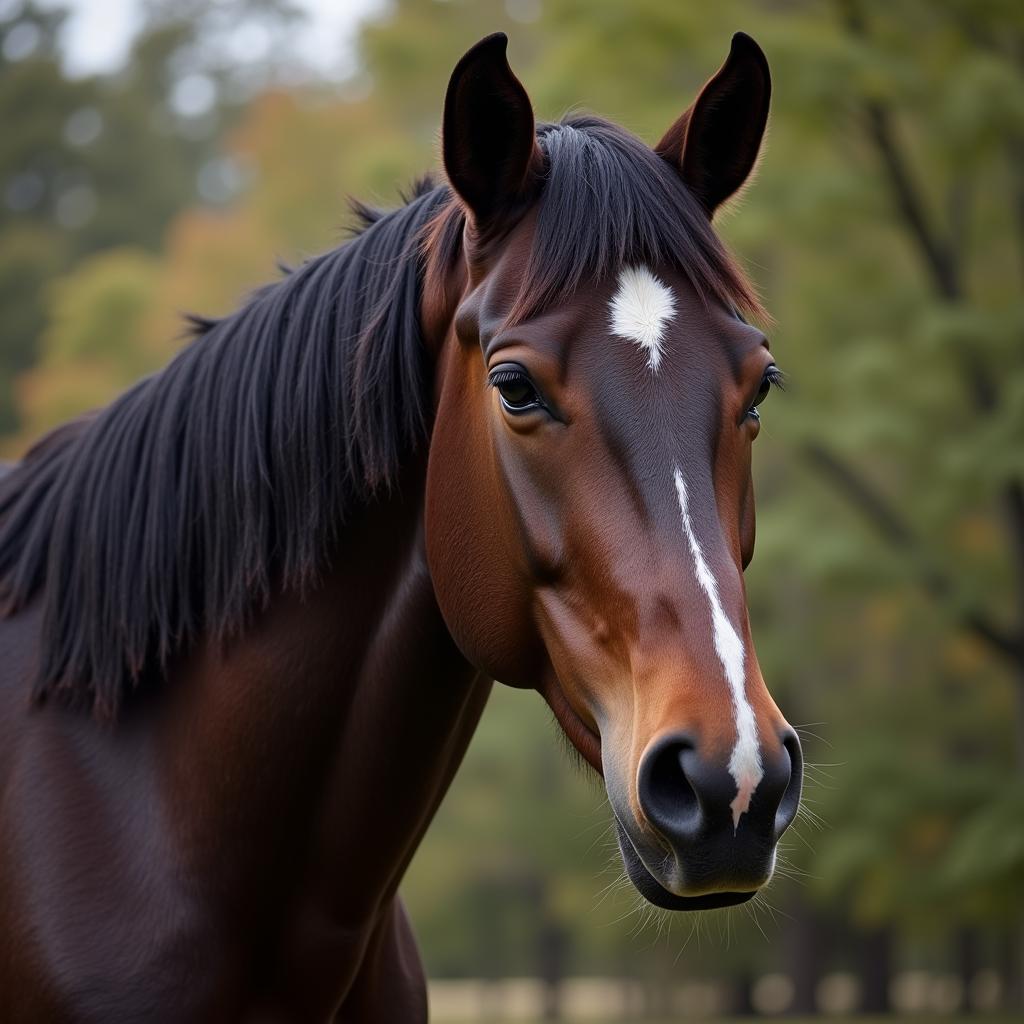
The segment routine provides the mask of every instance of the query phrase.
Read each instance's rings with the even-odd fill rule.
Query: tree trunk
[[[737,1017],[752,1017],[758,1015],[753,1004],[752,992],[754,979],[750,970],[744,967],[734,975],[732,987],[732,1014]]]
[[[1003,984],[1003,1007],[1008,1013],[1024,1009],[1024,929],[1019,923],[1008,929],[1001,944],[1000,971]]]
[[[559,922],[546,913],[541,922],[538,946],[540,976],[544,986],[543,1021],[555,1021],[562,1020],[561,987],[565,972],[569,935]]]
[[[787,909],[792,918],[786,933],[786,959],[787,971],[794,985],[793,1001],[788,1012],[796,1016],[812,1016],[817,1013],[816,993],[829,953],[828,932],[815,909],[811,907],[799,892],[794,892]]]
[[[962,926],[957,929],[954,939],[954,954],[957,973],[960,979],[963,993],[962,1007],[966,1010],[972,1009],[970,998],[971,986],[979,967],[978,942],[978,934],[975,928],[968,926]]]
[[[1018,773],[1024,777],[1024,651],[1017,659],[1015,676],[1016,718],[1016,748]],[[1018,583],[1024,592],[1024,578]],[[1024,626],[1022,626],[1022,635],[1024,635]]]
[[[890,928],[883,927],[866,934],[863,939],[861,961],[862,999],[862,1011],[866,1013],[885,1014],[891,1010],[889,994],[892,965],[892,932]]]

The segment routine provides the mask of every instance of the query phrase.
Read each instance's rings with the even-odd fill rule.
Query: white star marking
[[[653,373],[657,373],[662,358],[665,327],[675,314],[675,300],[671,290],[644,266],[626,267],[619,274],[618,288],[610,303],[611,316],[610,325],[614,334],[635,343],[646,353],[648,366]]]

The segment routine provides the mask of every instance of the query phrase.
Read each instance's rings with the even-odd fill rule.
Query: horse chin
[[[660,884],[644,864],[621,824],[616,820],[615,824],[622,858],[628,877],[641,896],[654,906],[671,911],[696,911],[722,909],[748,902],[758,890],[713,892],[690,896],[677,895]]]

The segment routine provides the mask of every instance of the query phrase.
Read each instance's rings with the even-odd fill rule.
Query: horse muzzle
[[[751,898],[773,875],[778,840],[797,815],[802,785],[802,755],[796,734],[788,727],[782,730],[770,754],[762,750],[761,775],[748,793],[742,779],[738,782],[725,762],[702,755],[696,740],[688,733],[673,733],[656,738],[642,755],[636,777],[636,803],[640,813],[634,813],[615,796],[620,789],[612,783],[608,790],[615,817],[620,851],[629,878],[641,894],[654,905],[672,910],[710,909],[738,904]]]

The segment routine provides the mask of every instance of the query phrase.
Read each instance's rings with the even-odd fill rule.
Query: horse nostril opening
[[[800,743],[794,731],[788,729],[783,738],[783,746],[788,755],[790,764],[790,776],[775,816],[775,838],[777,841],[795,819],[799,806],[802,788],[802,753]]]
[[[697,795],[688,777],[685,761],[695,748],[689,739],[677,739],[666,742],[650,753],[641,769],[639,792],[639,802],[650,824],[670,843],[697,832],[700,826],[701,810]]]

